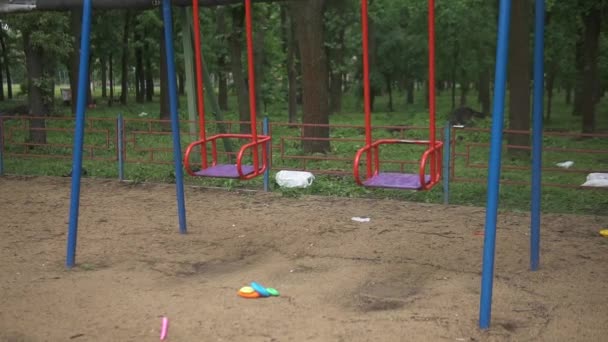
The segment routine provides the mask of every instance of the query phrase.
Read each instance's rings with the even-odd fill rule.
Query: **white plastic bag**
[[[596,187],[608,187],[608,173],[592,173],[587,176],[586,182],[581,186]]]
[[[299,171],[293,171],[281,170],[276,175],[276,181],[279,186],[287,188],[305,188],[311,185],[315,178],[313,174],[309,172]]]

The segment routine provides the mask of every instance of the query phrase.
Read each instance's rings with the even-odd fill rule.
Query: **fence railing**
[[[351,178],[354,153],[365,144],[363,125],[313,124],[270,122],[269,131],[272,136],[271,155],[272,170],[304,170],[319,174],[340,175]],[[126,119],[120,118],[87,118],[85,128],[84,160],[111,162],[116,169],[124,171],[124,164],[173,164],[169,121],[154,119]],[[6,172],[6,161],[27,158],[44,158],[54,160],[64,160],[72,157],[72,139],[75,123],[74,117],[49,117],[3,116],[0,120],[0,172]],[[608,134],[588,134],[557,132],[545,132],[543,151],[543,187],[578,188],[585,180],[585,175],[594,172],[608,172]],[[450,183],[486,183],[490,129],[452,127],[438,138],[445,140],[446,152],[444,159],[444,192]],[[501,182],[507,184],[529,185],[530,161],[528,157],[530,149],[528,144],[530,132],[505,130],[505,149],[513,153],[503,153],[502,177]],[[383,167],[402,172],[417,167],[422,150],[403,150],[398,147],[393,150],[387,149],[380,158]],[[373,138],[426,139],[427,128],[408,126],[373,126]],[[248,122],[235,121],[208,122],[209,136],[220,131],[237,133]],[[182,143],[184,147],[197,139],[197,133],[188,131],[191,123],[184,120],[181,124]],[[330,146],[325,153],[305,153],[306,144]],[[218,146],[218,153],[230,161],[238,149]],[[324,130],[328,137],[316,137],[306,136],[308,130]],[[563,161],[574,161],[570,168],[555,166]],[[35,119],[38,125],[30,125]]]

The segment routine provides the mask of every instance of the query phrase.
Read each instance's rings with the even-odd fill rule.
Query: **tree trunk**
[[[373,113],[375,107],[374,107],[376,96],[380,93],[378,89],[374,86],[375,84],[372,71],[376,69],[377,51],[377,40],[375,32],[375,23],[371,15],[368,19],[369,53],[370,79],[370,107]]]
[[[388,110],[389,112],[393,112],[394,111],[393,102],[392,85],[392,81],[390,75],[386,74],[388,75],[385,75],[386,85],[389,98],[388,106]]]
[[[301,56],[303,101],[303,124],[329,124],[329,108],[327,98],[328,91],[327,78],[327,64],[324,45],[324,14],[325,0],[312,0],[305,2],[297,1],[291,3],[292,14],[295,24],[295,36],[298,42]],[[304,153],[325,153],[330,151],[330,140],[303,140],[303,149]],[[329,138],[329,127],[307,126],[304,130],[304,138],[317,138],[325,139]]]
[[[576,116],[580,116],[582,112],[582,103],[584,83],[585,53],[584,49],[585,47],[584,28],[580,28],[578,32],[578,38],[576,42],[575,49],[575,67],[576,67],[574,91],[574,104],[573,108],[572,115]]]
[[[547,96],[546,108],[545,120],[548,124],[551,122],[552,106],[553,93],[555,81],[558,70],[558,65],[557,61],[553,60],[550,64],[547,71],[546,82],[546,98]]]
[[[584,15],[585,36],[584,37],[584,59],[583,86],[581,95],[582,129],[582,133],[593,133],[595,129],[595,118],[597,90],[597,85],[599,84],[598,75],[598,66],[599,40],[601,29],[601,11],[598,9],[592,9]]]
[[[185,77],[184,72],[180,71],[177,73],[178,81],[178,91],[180,96],[186,95],[185,94]]]
[[[144,103],[145,95],[145,80],[144,73],[143,50],[143,46],[137,46],[135,50],[136,67],[135,68],[135,77],[136,99],[136,103]],[[141,39],[141,35],[137,32],[135,35],[135,40],[138,41]]]
[[[4,29],[0,28],[0,46],[2,47],[2,51],[4,63],[6,77],[7,89],[7,95],[9,99],[13,99],[12,88],[12,83],[10,69],[10,65],[9,52],[6,45],[5,40],[5,33]]]
[[[281,6],[281,18],[283,30],[284,41],[287,59],[286,68],[287,68],[288,88],[288,119],[289,123],[297,123],[297,79],[296,56],[296,43],[294,37],[294,30],[293,19],[290,20],[288,15],[289,7],[285,6]]]
[[[338,34],[337,48],[328,50],[333,61],[334,68],[331,68],[332,63],[329,63],[330,69],[330,113],[336,113],[341,111],[342,107],[342,72],[341,68],[343,64],[345,52],[345,28],[343,25]],[[331,54],[332,50],[334,53],[332,57]]]
[[[74,9],[70,11],[70,30],[74,38],[72,51],[69,54],[69,62],[70,64],[68,70],[70,80],[71,102],[70,100],[72,114],[76,114],[76,102],[78,86],[79,62],[80,50],[81,28],[82,13],[78,10]]]
[[[155,90],[154,87],[154,79],[151,58],[151,53],[147,43],[144,44],[145,65],[145,93],[147,102],[152,102]]]
[[[101,72],[101,86],[102,98],[107,98],[107,61],[105,55],[100,56]]]
[[[481,111],[486,115],[491,115],[490,84],[490,71],[488,67],[482,69],[479,75],[479,98],[481,103],[482,109]]]
[[[170,120],[170,105],[169,100],[168,77],[167,71],[166,42],[164,32],[164,22],[160,32],[161,37],[160,40],[160,117],[158,117],[162,120]]]
[[[112,107],[114,100],[114,83],[113,62],[113,54],[111,53],[110,52],[108,60],[109,64],[109,96],[108,105]]]
[[[5,99],[4,89],[4,85],[3,80],[4,80],[3,73],[3,62],[1,57],[0,60],[0,101],[4,101]]]
[[[454,110],[456,105],[456,80],[458,68],[459,62],[458,64],[459,56],[459,46],[458,42],[456,42],[454,48],[452,58],[453,58],[451,70],[451,109]]]
[[[531,8],[529,0],[522,0],[513,2],[512,9],[510,47],[510,61],[508,78],[510,82],[509,103],[509,129],[516,130],[528,131],[530,127],[530,65],[531,61],[530,54],[530,10]],[[508,134],[508,145],[525,146],[529,146],[529,136],[524,134]],[[528,151],[520,149],[509,149],[510,154],[520,154],[527,155]]]
[[[414,104],[414,98],[415,82],[411,79],[407,81],[406,88],[406,103],[409,104]]]
[[[50,104],[47,100],[53,97],[48,84],[52,77],[46,72],[44,63],[45,59],[44,52],[41,48],[32,44],[29,32],[23,32],[23,38],[26,63],[28,91],[28,99],[29,115],[45,117],[50,113]],[[36,144],[47,144],[45,127],[46,127],[45,119],[32,119],[29,123],[29,142]]]
[[[229,110],[228,101],[228,83],[226,74],[228,69],[227,55],[223,50],[218,52],[218,70],[217,74],[218,78],[218,103],[221,110]],[[216,10],[216,32],[219,37],[224,37],[227,35],[227,27],[225,17],[225,9],[221,7]],[[221,38],[221,42],[225,44],[226,40]]]
[[[263,112],[265,109],[265,105],[262,87],[264,83],[265,75],[264,65],[266,65],[265,46],[265,29],[253,29],[253,38],[254,44],[253,48],[254,56],[255,88],[256,108],[257,116],[263,116]],[[256,27],[264,27],[266,24],[266,18],[269,13],[262,13],[262,15],[256,19]],[[261,11],[266,9],[266,7],[262,6],[258,7]]]
[[[465,81],[461,83],[460,96],[459,102],[461,107],[463,107],[467,105],[467,96],[469,89],[469,82],[467,81]]]
[[[248,99],[248,94],[247,85],[242,66],[242,44],[243,28],[244,12],[242,7],[232,8],[232,32],[229,39],[230,43],[230,52],[231,66],[234,84],[236,88],[237,100],[239,111],[239,121],[249,121],[250,117]],[[250,124],[240,124],[240,132],[245,134],[250,132]]]
[[[567,84],[565,90],[565,104],[567,105],[571,105],[572,101],[572,86],[569,84]]]
[[[129,74],[128,69],[128,65],[129,45],[128,47],[131,16],[131,11],[126,11],[124,19],[124,25],[122,47],[122,71],[121,94],[120,101],[122,105],[126,105],[128,101],[128,78]]]

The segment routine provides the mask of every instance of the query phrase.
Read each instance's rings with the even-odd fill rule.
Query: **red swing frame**
[[[197,93],[197,101],[199,120],[199,139],[188,146],[184,156],[184,166],[188,174],[192,176],[205,177],[236,178],[243,180],[251,179],[263,174],[268,167],[269,156],[267,152],[271,137],[257,134],[257,122],[254,63],[253,52],[252,15],[251,0],[245,0],[246,33],[247,39],[248,74],[249,99],[251,134],[237,134],[229,133],[217,134],[206,138],[206,129],[202,72],[202,58],[199,13],[199,0],[193,0],[193,19]],[[217,140],[225,138],[240,139],[250,139],[249,143],[242,145],[237,155],[236,164],[236,173],[210,175],[207,171],[219,165],[218,161]],[[201,163],[199,171],[193,171],[190,162],[190,155],[198,145],[201,149]],[[247,153],[251,149],[253,168],[244,167],[243,160]],[[207,149],[208,143],[211,143],[211,163],[207,161],[208,156]],[[262,159],[260,164],[259,156],[260,148]]]
[[[380,166],[379,149],[380,145],[399,144],[427,145],[427,147],[419,162],[418,175],[419,186],[415,188],[392,186],[375,185],[372,187],[380,187],[423,190],[429,190],[441,181],[443,142],[436,140],[436,129],[435,120],[436,114],[435,91],[435,32],[434,23],[435,19],[434,0],[428,0],[428,37],[429,91],[429,140],[387,139],[382,139],[372,142],[371,125],[370,69],[369,65],[368,24],[368,5],[367,0],[361,0],[362,34],[363,64],[364,106],[365,116],[366,142],[365,146],[358,150],[355,156],[353,172],[356,183],[363,186],[370,186],[366,182],[380,175]],[[366,154],[366,178],[364,181],[360,174],[360,165],[363,154]],[[427,165],[429,166],[430,174],[426,174]]]

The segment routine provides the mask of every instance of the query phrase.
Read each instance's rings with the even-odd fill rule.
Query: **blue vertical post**
[[[267,162],[266,160],[267,167],[264,173],[263,181],[264,183],[264,191],[269,193],[270,189],[270,178],[269,180],[270,175],[271,163],[270,152],[270,148],[271,148],[270,144],[266,144],[266,154]],[[263,135],[267,136],[270,134],[269,131],[269,120],[267,116],[266,115],[263,119]]]
[[[492,296],[493,282],[497,216],[498,210],[502,147],[504,110],[505,100],[508,57],[508,49],[511,8],[511,0],[501,0],[499,8],[498,37],[496,56],[493,115],[492,124],[492,130],[489,166],[486,214],[483,256],[479,325],[481,329],[489,328],[491,317]]]
[[[170,107],[174,158],[175,170],[176,192],[178,210],[179,226],[180,233],[184,234],[187,232],[186,221],[183,176],[181,144],[178,111],[178,99],[175,62],[174,57],[173,30],[173,25],[171,4],[171,0],[163,0],[162,7],[163,16],[167,66]]]
[[[544,76],[544,36],[545,14],[545,0],[536,0],[535,13],[535,34],[534,57],[534,88],[533,111],[532,167],[531,194],[531,223],[530,246],[530,269],[535,272],[539,267],[540,242],[541,204],[542,187],[541,183],[542,173],[543,114]]]
[[[88,80],[90,42],[92,0],[83,0],[82,26],[80,48],[80,54],[77,95],[76,112],[76,125],[73,144],[73,154],[71,184],[71,195],[67,245],[66,267],[70,268],[74,266],[77,240],[80,192],[82,164],[82,153],[84,137],[85,114],[86,108]]]
[[[117,146],[118,168],[118,172],[119,180],[122,181],[125,179],[124,176],[124,138],[123,140],[124,134],[124,121],[122,113],[118,115],[117,122]]]
[[[451,150],[451,126],[450,122],[447,122],[444,130],[443,155],[443,185],[444,205],[449,204],[449,190],[450,172]]]

